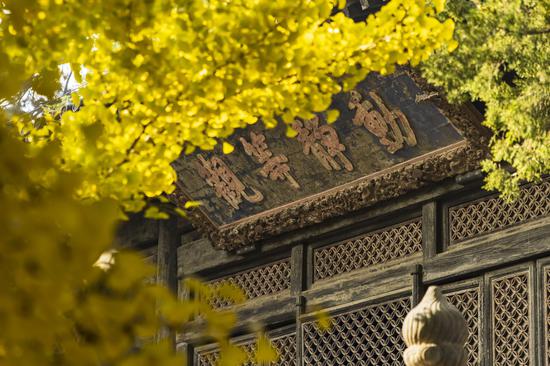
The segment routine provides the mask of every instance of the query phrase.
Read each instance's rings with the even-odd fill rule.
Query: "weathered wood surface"
[[[307,299],[308,305],[320,308],[337,308],[341,306],[349,306],[355,303],[359,303],[379,297],[385,297],[395,294],[405,292],[411,293],[411,273],[414,267],[409,264],[420,260],[421,255],[418,254],[413,256],[406,261],[400,261],[384,265],[380,265],[369,268],[365,268],[348,273],[340,275],[334,278],[314,283],[312,287],[301,294]]]
[[[177,249],[180,244],[180,236],[177,229],[176,221],[173,217],[172,219],[158,221],[159,228],[159,232],[157,248],[157,283],[165,286],[175,293],[178,291],[177,259]]]
[[[522,260],[550,255],[550,218],[543,218],[495,233],[489,234],[452,247],[447,251],[432,258],[425,259],[420,253],[405,259],[358,270],[312,284],[310,288],[301,293],[309,307],[317,307],[329,309],[337,309],[377,298],[405,292],[413,294],[412,274],[416,264],[423,264],[423,284],[441,284],[453,282],[492,268],[501,268]],[[250,301],[240,306],[239,313],[242,319],[260,321],[267,323],[275,319],[279,321],[292,319],[294,312],[294,299],[289,293],[284,295],[267,296]],[[302,263],[298,254],[302,249],[295,249],[296,261]],[[293,270],[295,282],[304,280]],[[302,276],[309,271],[308,266],[301,266]],[[251,266],[249,261],[247,267]]]
[[[337,95],[332,106],[340,111],[340,117],[337,122],[326,127],[316,141],[308,148],[297,138],[285,138],[285,127],[281,126],[269,131],[263,131],[261,126],[254,126],[238,132],[229,140],[236,148],[235,152],[225,156],[217,150],[213,152],[201,152],[180,158],[174,165],[181,185],[189,196],[204,203],[201,209],[216,226],[225,225],[314,195],[353,181],[430,152],[453,144],[463,139],[444,114],[430,100],[418,101],[417,97],[424,93],[406,73],[383,78],[372,75],[358,85],[354,92]],[[233,205],[225,196],[217,197],[213,190],[199,174],[202,159],[206,161],[215,156],[219,157],[242,183],[245,188]],[[278,181],[259,175],[262,164],[246,153],[244,140],[249,141],[251,131],[266,138],[267,146],[274,156],[285,155],[290,171]],[[368,130],[360,117],[364,103],[376,106],[377,97],[383,107],[379,111],[385,120],[384,107],[389,115],[394,112],[394,124]],[[407,133],[399,117],[402,112],[414,135],[413,141],[407,141]],[[397,143],[392,135],[392,127],[400,126],[403,141]],[[322,114],[319,122],[320,126],[327,126]],[[299,188],[288,178],[289,174],[299,184]],[[333,130],[333,137],[328,131]],[[338,150],[331,153],[331,148]]]
[[[178,248],[178,274],[181,278],[182,276],[198,273],[202,271],[232,263],[243,259],[244,256],[232,254],[222,250],[216,250],[208,239],[204,238],[194,240],[186,241]]]
[[[259,243],[263,250],[270,250],[298,243],[306,243],[333,240],[335,233],[342,232],[349,234],[358,230],[362,231],[374,221],[384,221],[387,217],[398,216],[411,211],[417,212],[423,203],[431,201],[437,197],[452,193],[461,190],[464,186],[456,184],[454,181],[449,180],[434,186],[427,187],[411,193],[403,195],[396,200],[389,200],[353,213],[341,216],[325,222],[302,229],[293,231],[277,237],[268,239]]]
[[[427,285],[437,285],[450,294],[475,289],[479,296],[476,300],[479,307],[478,324],[480,344],[478,358],[482,364],[490,364],[495,357],[491,344],[496,327],[492,325],[495,300],[492,286],[495,280],[505,275],[529,272],[529,337],[532,345],[529,349],[529,359],[542,361],[546,355],[543,347],[546,335],[541,312],[545,300],[542,267],[550,265],[550,216],[531,219],[497,231],[480,234],[470,239],[448,245],[449,208],[488,195],[479,189],[479,182],[465,182],[466,188],[449,179],[445,184],[404,196],[393,202],[381,203],[368,210],[340,217],[327,222],[261,242],[246,252],[232,254],[212,249],[209,242],[190,234],[185,235],[179,248],[180,274],[202,273],[207,280],[260,266],[282,258],[290,258],[291,270],[290,289],[275,294],[258,297],[235,308],[242,322],[235,334],[249,334],[247,326],[253,322],[260,322],[275,330],[288,325],[300,331],[302,323],[314,320],[314,310],[322,308],[334,316],[400,297],[411,296],[414,304]],[[321,280],[312,281],[313,251],[324,246],[347,241],[379,229],[422,215],[422,252]],[[187,340],[199,345],[210,342],[197,334],[189,333],[180,337],[179,341]],[[303,301],[305,312],[295,306],[297,295]],[[416,269],[421,264],[422,272]]]
[[[135,214],[130,216],[130,220],[121,222],[117,229],[115,240],[116,245],[120,247],[127,247],[137,249],[145,249],[156,244],[159,233],[158,232],[158,222],[155,220],[145,219],[141,214]]]
[[[534,282],[537,289],[535,300],[535,309],[543,309],[542,313],[538,314],[537,325],[535,331],[536,342],[539,344],[544,346],[539,347],[537,351],[537,360],[540,365],[550,365],[550,323],[547,319],[546,323],[544,319],[550,317],[550,278],[547,278],[547,273],[550,273],[550,255],[549,257],[541,259],[536,262],[536,271],[538,275]]]
[[[251,300],[243,304],[231,307],[231,309],[236,312],[240,321],[238,327],[233,330],[235,335],[250,333],[250,325],[261,324],[269,328],[282,326],[294,323],[295,319],[295,297],[290,294],[290,291],[284,291],[275,295]],[[177,335],[178,341],[185,341],[199,344],[211,341],[205,338],[202,332],[196,328],[195,329],[192,324],[185,328],[187,330]]]
[[[271,251],[260,248],[244,253],[229,253],[225,251],[215,249],[208,239],[201,238],[189,241],[185,241],[177,250],[178,262],[178,276],[198,275],[200,277],[208,277],[217,278],[222,276],[240,271],[245,270],[258,264],[256,258],[261,257],[261,262],[268,262],[291,257],[290,247],[284,248],[284,250]]]
[[[429,284],[436,283],[455,278],[459,278],[478,271],[488,270],[508,265],[521,260],[528,260],[550,254],[550,217],[546,217],[476,238],[451,246],[448,250],[434,258],[429,259],[424,262],[424,268],[425,274],[424,281]]]
[[[435,201],[425,203],[422,208],[422,230],[423,252],[425,258],[433,258],[440,250],[439,246],[441,242],[440,231],[440,225],[439,204]]]
[[[459,191],[463,186],[457,184],[452,181],[448,181],[436,186],[428,188],[403,196],[398,200],[385,202],[370,208],[304,229],[291,232],[281,236],[260,242],[252,252],[236,253],[230,253],[223,250],[215,249],[212,242],[207,238],[199,238],[195,235],[186,235],[182,237],[182,244],[178,249],[178,256],[179,276],[187,275],[241,261],[250,258],[275,251],[287,250],[296,245],[307,244],[324,245],[344,239],[348,237],[358,235],[368,230],[378,228],[390,221],[404,219],[407,215],[411,217],[420,214],[422,204],[433,200],[437,197]],[[422,226],[429,225],[429,221]]]
[[[412,288],[410,275],[414,270],[416,264],[423,264],[423,281],[425,285],[445,283],[455,281],[478,272],[506,266],[522,260],[550,255],[550,218],[543,218],[523,225],[487,235],[465,243],[429,259],[423,260],[421,256],[417,254],[404,260],[391,262],[387,264],[358,270],[316,283],[302,294],[312,303],[324,307],[330,307],[352,302],[356,299],[363,299],[393,291]]]
[[[167,287],[174,295],[178,295],[177,257],[177,248],[180,243],[180,235],[176,218],[172,218],[167,220],[161,220],[157,222],[159,226],[158,231],[157,256],[156,254],[157,262],[156,267],[157,271],[156,276],[156,283],[163,286]],[[157,336],[158,340],[168,338],[174,347],[176,346],[176,338],[174,332],[170,332],[166,327],[162,327]]]

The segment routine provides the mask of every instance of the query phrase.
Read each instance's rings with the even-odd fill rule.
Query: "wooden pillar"
[[[418,264],[414,266],[414,267],[411,273],[412,279],[412,307],[417,306],[420,301],[424,295],[423,273],[423,269],[422,265]]]
[[[307,283],[306,273],[307,267],[307,248],[303,245],[299,245],[292,248],[291,255],[291,293],[296,296],[295,309],[295,328],[296,350],[296,355],[297,365],[303,365],[302,361],[303,357],[302,352],[302,348],[301,317],[305,310],[305,298],[300,294],[306,289]]]
[[[183,343],[185,342],[178,344],[176,349],[176,353],[184,355],[186,361],[185,365],[194,365],[194,356],[193,347],[188,343]]]
[[[170,219],[158,221],[159,227],[159,231],[157,246],[157,267],[156,282],[160,285],[166,286],[169,289],[177,296],[178,287],[177,268],[177,251],[180,241],[180,236],[178,230],[176,218],[170,218]],[[168,330],[164,328],[159,332],[158,339],[170,338],[175,348],[175,334],[171,334]]]
[[[296,324],[295,331],[296,337],[295,335],[296,343],[296,359],[297,365],[303,365],[302,335],[301,326],[301,317],[305,311],[305,307],[306,301],[305,297],[298,295],[296,298],[296,321],[295,326]]]

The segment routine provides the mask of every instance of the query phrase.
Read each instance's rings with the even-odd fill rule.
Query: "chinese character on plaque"
[[[296,139],[302,143],[304,154],[309,155],[311,152],[327,170],[341,170],[341,163],[347,171],[353,171],[353,165],[343,153],[346,149],[344,145],[340,143],[336,130],[330,125],[320,125],[318,115],[313,118],[305,121],[295,120],[292,126],[297,133]],[[338,158],[339,162],[334,158]]]
[[[375,109],[373,103],[369,100],[365,98],[356,90],[350,91],[350,98],[347,106],[352,110],[357,109],[352,123],[357,126],[363,126],[378,138],[381,144],[392,154],[404,147],[404,142],[410,146],[416,146],[417,142],[416,137],[405,115],[398,109],[389,110],[384,103],[380,96],[375,91],[370,91],[368,94],[379,110]]]
[[[287,180],[292,187],[296,189],[300,189],[300,186],[290,173],[290,168],[288,164],[288,158],[282,154],[275,156],[273,154],[269,149],[263,134],[257,134],[252,131],[250,133],[250,141],[248,141],[244,138],[239,138],[247,155],[255,158],[257,162],[263,165],[259,172],[261,176],[274,180]]]
[[[197,166],[198,175],[205,180],[207,184],[213,188],[217,197],[222,198],[230,204],[233,208],[238,209],[243,199],[251,203],[257,203],[263,200],[263,194],[254,188],[250,188],[251,194],[246,193],[247,188],[245,186],[227,165],[220,158],[215,156],[209,159],[205,159],[200,153],[197,157],[198,161]]]

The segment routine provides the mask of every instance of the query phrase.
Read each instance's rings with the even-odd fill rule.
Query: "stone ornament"
[[[408,348],[404,352],[404,361],[407,366],[466,366],[467,354],[464,346],[468,335],[467,323],[463,316],[454,306],[449,303],[438,287],[430,286],[421,302],[408,313],[404,321],[402,332],[404,340]]]

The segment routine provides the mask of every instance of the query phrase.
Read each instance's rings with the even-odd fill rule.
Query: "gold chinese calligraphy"
[[[239,209],[239,206],[242,202],[243,198],[250,203],[257,203],[263,200],[263,194],[254,188],[250,188],[252,194],[245,193],[247,189],[245,186],[227,165],[220,158],[215,156],[207,160],[202,155],[198,154],[197,170],[200,177],[204,179],[208,185],[212,187],[217,197],[222,198],[226,201],[235,209]]]
[[[263,165],[259,172],[261,176],[274,180],[287,180],[292,187],[296,189],[300,189],[300,186],[290,173],[290,168],[288,164],[288,158],[282,154],[275,156],[273,154],[269,149],[263,134],[257,134],[252,131],[250,133],[250,141],[248,141],[244,138],[239,138],[247,155],[255,158],[257,162]]]
[[[363,96],[358,90],[352,90],[349,95],[348,108],[355,111],[352,123],[357,126],[363,126],[376,137],[389,153],[393,154],[406,146],[417,146],[417,139],[406,116],[397,108],[388,108],[380,96],[374,91],[370,91]],[[350,171],[354,171],[354,166],[345,154],[346,146],[342,143],[335,128],[327,124],[323,124],[318,116],[308,120],[296,119],[291,126],[297,133],[296,140],[301,143],[304,154],[314,156],[327,171],[339,171],[343,169]],[[253,203],[261,202],[264,198],[263,193],[252,187],[247,187],[225,163],[221,158],[214,156],[208,160],[198,153],[197,158],[197,167],[198,173],[214,191],[216,196],[224,200],[235,209],[239,209],[243,200]],[[250,131],[249,138],[243,136],[239,138],[246,154],[262,166],[256,171],[260,175],[273,181],[285,180],[295,189],[301,189],[300,185],[292,175],[288,157],[283,154],[274,155],[269,148],[264,134]]]
[[[351,90],[348,105],[351,110],[357,109],[352,123],[357,126],[363,125],[369,131],[377,137],[382,145],[392,154],[404,147],[404,143],[410,146],[416,146],[417,142],[415,135],[406,116],[398,109],[389,110],[384,103],[380,96],[375,91],[370,91],[368,94],[379,110],[375,109],[373,103],[369,100],[365,98],[356,90]]]
[[[353,171],[353,165],[343,153],[346,149],[344,145],[340,143],[338,135],[335,129],[329,125],[320,125],[319,121],[319,117],[315,116],[314,118],[305,121],[295,120],[292,125],[293,128],[297,133],[296,139],[303,145],[303,151],[307,156],[311,153],[316,157],[325,169],[330,170],[341,170],[341,163],[347,171]],[[334,157],[338,157],[340,163],[338,163]]]

